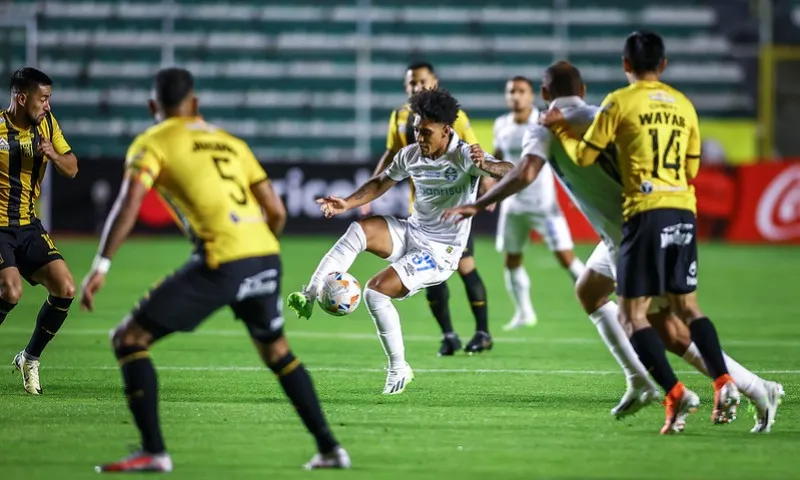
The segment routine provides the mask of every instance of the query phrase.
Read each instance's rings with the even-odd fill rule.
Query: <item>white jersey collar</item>
[[[581,97],[577,96],[566,96],[562,97],[559,97],[550,102],[549,109],[556,108],[560,109],[570,107],[577,107],[586,105],[585,101]]]

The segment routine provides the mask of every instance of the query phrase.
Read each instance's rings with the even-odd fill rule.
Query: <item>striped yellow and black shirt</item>
[[[13,125],[4,109],[0,114],[0,227],[12,227],[30,225],[35,219],[35,203],[40,193],[42,180],[45,174],[48,159],[37,151],[42,138],[48,139],[59,154],[68,154],[71,150],[56,120],[51,113],[47,113],[44,120],[38,125],[24,130]]]

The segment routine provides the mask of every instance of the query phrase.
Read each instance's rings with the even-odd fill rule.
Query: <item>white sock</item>
[[[521,266],[514,269],[505,268],[504,273],[505,281],[507,290],[515,306],[515,318],[526,319],[535,318],[535,313],[530,296],[530,280],[525,268]]]
[[[376,327],[378,335],[386,355],[389,361],[389,368],[397,368],[405,366],[404,345],[399,315],[389,296],[383,294],[369,288],[364,289],[364,300],[370,315]]]
[[[609,301],[589,316],[607,347],[624,371],[629,382],[634,379],[643,380],[650,382],[648,374],[646,369],[640,360],[618,319],[618,307],[615,302]]]
[[[358,222],[352,222],[348,229],[331,248],[319,263],[310,280],[305,291],[311,298],[316,298],[319,286],[326,275],[332,272],[347,272],[354,262],[358,255],[366,249],[366,237],[362,227]]]
[[[724,359],[729,372],[739,390],[749,398],[755,398],[765,393],[763,383],[761,378],[743,366],[723,352]],[[683,356],[684,360],[692,365],[699,371],[709,377],[708,371],[697,346],[692,342]]]
[[[569,270],[574,282],[578,279],[585,269],[584,263],[579,259],[575,257],[568,267],[568,272]]]

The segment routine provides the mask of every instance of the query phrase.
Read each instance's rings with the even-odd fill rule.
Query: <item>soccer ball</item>
[[[345,272],[332,272],[324,278],[318,293],[317,300],[320,307],[333,316],[342,316],[350,314],[358,307],[361,297],[361,288],[359,282],[351,275]]]

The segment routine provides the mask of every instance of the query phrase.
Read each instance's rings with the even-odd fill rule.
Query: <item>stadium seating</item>
[[[217,2],[209,0],[179,0],[170,6],[155,0],[64,0],[40,2],[38,29],[38,65],[57,79],[57,89],[52,103],[76,150],[85,155],[121,156],[133,135],[150,124],[145,105],[149,92],[149,78],[163,64],[187,65],[196,74],[205,117],[246,138],[262,158],[348,160],[381,153],[389,112],[405,100],[401,82],[405,64],[422,58],[437,65],[443,84],[455,93],[472,118],[491,118],[504,112],[503,80],[519,73],[538,80],[544,67],[555,59],[567,58],[580,66],[589,85],[590,100],[598,103],[607,92],[625,83],[620,68],[621,39],[634,28],[647,27],[664,33],[672,62],[666,79],[690,94],[704,116],[753,116],[753,99],[740,87],[744,75],[726,39],[715,31],[716,11],[692,0],[603,0],[570,0],[568,9],[554,10],[552,1],[498,0],[494,2],[455,0],[432,2],[400,0],[380,1],[370,9],[360,0],[295,1],[291,0]],[[22,62],[17,58],[2,65],[4,74]],[[9,40],[21,50],[24,36]]]

